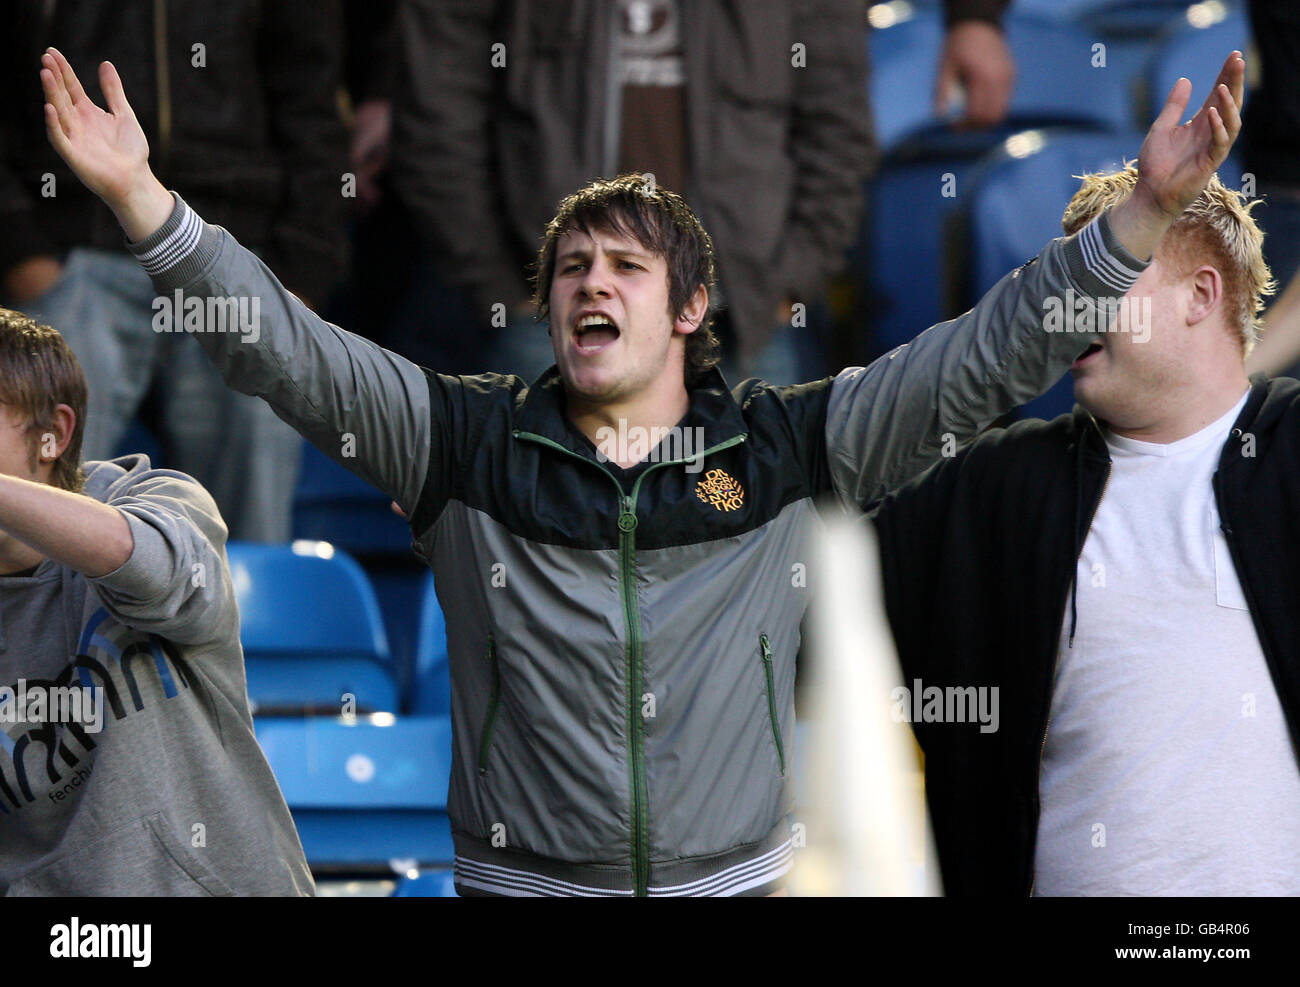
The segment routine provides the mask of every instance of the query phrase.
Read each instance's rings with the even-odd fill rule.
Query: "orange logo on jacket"
[[[696,485],[696,495],[700,501],[713,506],[720,511],[732,511],[740,509],[744,502],[744,491],[742,486],[722,469],[712,469]]]

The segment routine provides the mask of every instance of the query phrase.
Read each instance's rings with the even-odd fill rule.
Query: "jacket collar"
[[[1230,469],[1252,457],[1240,454],[1242,437],[1248,433],[1259,434],[1268,430],[1294,399],[1294,390],[1283,386],[1283,380],[1270,380],[1260,372],[1250,377],[1251,389],[1245,404],[1234,423],[1229,440],[1224,445],[1219,462],[1219,470]]]
[[[553,366],[530,387],[518,392],[514,415],[514,431],[540,435],[584,456],[590,456],[590,450],[579,438],[566,416],[564,386],[557,367]],[[689,404],[687,413],[678,425],[684,428],[701,428],[705,450],[747,432],[746,422],[734,397],[727,389],[721,373],[715,368],[710,368],[688,392]]]

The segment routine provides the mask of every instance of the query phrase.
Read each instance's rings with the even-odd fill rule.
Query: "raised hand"
[[[130,239],[140,240],[163,224],[172,210],[172,199],[148,168],[148,142],[125,96],[120,77],[110,62],[100,64],[99,79],[108,105],[107,113],[88,97],[67,59],[53,47],[42,56],[41,80],[46,99],[45,112],[48,139],[79,179],[114,211]]]
[[[1240,52],[1234,51],[1227,59],[1211,91],[1194,117],[1180,127],[1179,122],[1190,98],[1192,86],[1186,78],[1180,78],[1170,93],[1162,111],[1149,129],[1139,153],[1138,166],[1140,180],[1146,184],[1157,205],[1174,218],[1193,202],[1225,159],[1241,128],[1240,107],[1242,103],[1245,65]]]
[[[1185,124],[1178,125],[1191,95],[1191,83],[1185,78],[1177,80],[1163,109],[1147,133],[1139,153],[1138,166],[1139,178],[1133,194],[1110,210],[1110,227],[1123,246],[1142,261],[1151,257],[1165,231],[1198,196],[1227,155],[1241,128],[1240,108],[1243,95],[1245,64],[1240,52],[1235,50],[1227,59],[1214,86],[1196,115]]]

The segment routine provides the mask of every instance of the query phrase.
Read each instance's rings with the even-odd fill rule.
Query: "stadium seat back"
[[[933,76],[942,47],[944,34],[941,15],[936,8],[910,4],[906,5],[880,5],[869,13],[872,27],[866,38],[870,68],[868,83],[875,138],[881,148],[888,149],[910,134],[935,122],[932,95]],[[897,12],[893,17],[884,12],[891,9]]]
[[[995,150],[972,177],[969,196],[970,230],[973,252],[971,295],[977,298],[1010,271],[1016,269],[1038,254],[1047,241],[1062,236],[1061,220],[1064,209],[1079,186],[1079,176],[1088,172],[1109,171],[1121,167],[1125,159],[1135,159],[1144,135],[1134,132],[1110,134],[1033,130],[1014,135]]]
[[[257,735],[295,820],[309,863],[317,874],[332,871],[402,873],[421,867],[449,863],[454,857],[446,806],[451,764],[451,727],[449,717],[382,716],[342,718],[287,718],[255,721]]]
[[[241,617],[241,640],[244,650],[250,700],[259,714],[299,709],[339,711],[348,694],[359,711],[398,709],[397,687],[378,605],[366,576],[353,559],[324,542],[296,542],[289,546],[232,542],[227,546],[230,568]]]
[[[1113,39],[1153,39],[1175,22],[1189,17],[1198,22],[1215,19],[1226,6],[1231,6],[1231,0],[1226,4],[1217,0],[1206,3],[1193,0],[1089,0],[1076,4],[1071,19],[1094,34]]]
[[[1251,33],[1245,6],[1216,2],[1196,4],[1169,22],[1156,41],[1146,73],[1148,104],[1145,112],[1152,118],[1158,113],[1171,89],[1181,76],[1192,81],[1192,97],[1184,119],[1189,118],[1202,103],[1216,79],[1226,57],[1233,49],[1248,52]]]
[[[1016,81],[1010,106],[1008,125],[1017,128],[1064,125],[1121,131],[1130,126],[1132,109],[1122,73],[1114,71],[1114,65],[1097,66],[1096,36],[1071,23],[1023,13],[1013,5],[1004,22],[1006,40],[1016,66]]]
[[[858,242],[849,253],[850,269],[870,300],[870,309],[860,316],[864,330],[871,333],[871,349],[876,356],[908,341],[929,327],[965,309],[951,302],[944,279],[943,257],[947,225],[964,202],[970,170],[1003,135],[1004,131],[958,132],[941,125],[916,135],[887,155],[873,181],[867,185],[865,212]]]
[[[1015,5],[1004,17],[1004,34],[1016,68],[1016,80],[1008,110],[1007,130],[1015,130],[1033,126],[1066,125],[1118,129],[1128,127],[1132,110],[1123,74],[1095,64],[1096,35],[1067,20],[1020,11]],[[933,113],[933,82],[944,43],[942,12],[936,7],[911,7],[907,14],[870,31],[869,48],[871,67],[869,86],[876,139],[886,152],[943,121]]]
[[[293,532],[296,539],[329,541],[357,556],[394,555],[410,558],[411,532],[406,522],[392,512],[390,499],[308,443],[304,443],[301,467],[293,505]]]
[[[450,677],[445,619],[437,597],[432,573],[427,573],[421,601],[411,713],[450,715]]]
[[[268,545],[232,542],[228,546],[228,555],[241,617],[241,639],[248,654],[314,654],[334,656],[361,655],[378,659],[388,658],[388,648],[375,596],[363,571],[348,555],[327,542],[296,541],[290,545]]]
[[[453,870],[424,870],[410,876],[402,876],[393,893],[392,897],[456,897]]]

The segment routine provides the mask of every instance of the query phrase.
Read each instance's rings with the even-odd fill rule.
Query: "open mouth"
[[[1072,365],[1072,369],[1078,368],[1090,362],[1103,348],[1100,343],[1092,342],[1076,359]]]
[[[616,341],[621,334],[613,320],[603,313],[594,313],[581,316],[577,321],[574,330],[575,343],[578,350],[584,353],[595,353]]]

